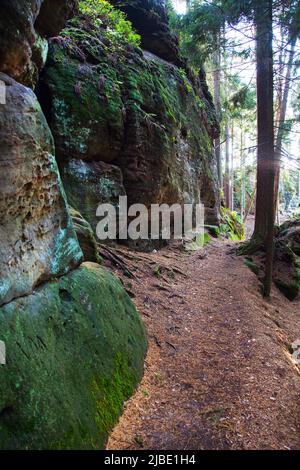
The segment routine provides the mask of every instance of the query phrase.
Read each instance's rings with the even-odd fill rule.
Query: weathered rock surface
[[[0,71],[6,73],[16,79],[26,83],[30,83],[35,72],[31,61],[32,51],[32,47],[36,38],[36,34],[34,28],[34,23],[37,17],[43,0],[31,0],[27,1],[17,0],[2,0],[0,4],[0,30],[1,34],[0,53]]]
[[[212,148],[212,129],[216,129],[216,120],[213,106],[201,84],[201,80],[194,77],[191,82],[183,70],[148,52],[143,53],[131,44],[111,43],[111,38],[104,29],[95,28],[85,17],[72,21],[59,37],[50,42],[49,56],[39,87],[39,95],[55,140],[57,157],[70,204],[81,212],[94,228],[96,207],[103,199],[101,185],[102,166],[99,161],[115,165],[122,170],[124,184],[129,204],[142,203],[148,206],[153,203],[187,203],[203,201],[206,207],[207,223],[218,224],[218,190],[215,163]],[[90,175],[91,184],[83,176],[84,172]],[[117,186],[122,187],[119,176]]]
[[[121,171],[118,167],[101,162],[89,162],[74,159],[60,162],[60,169],[65,189],[69,203],[79,211],[90,224],[95,233],[96,227],[100,219],[96,215],[97,206],[101,203],[110,203],[117,207],[119,202],[119,196],[125,195],[125,189],[123,185],[123,179]]]
[[[74,7],[74,1],[70,0],[1,0],[0,5],[0,33],[1,37],[0,48],[0,71],[7,74],[18,81],[29,86],[34,86],[38,76],[38,72],[44,64],[46,58],[47,46],[47,42],[39,36],[39,32],[43,35],[55,35],[64,27],[65,21],[70,14]],[[37,31],[35,27],[37,21]],[[41,18],[38,17],[41,12]]]
[[[15,300],[0,308],[0,339],[6,342],[7,364],[1,367],[0,378],[0,449],[102,449],[108,433],[116,421],[122,409],[123,402],[130,396],[142,375],[146,341],[144,329],[136,309],[120,283],[115,277],[94,263],[84,263],[80,268],[65,276],[41,286],[34,295]]]
[[[55,36],[63,29],[67,21],[71,16],[75,14],[77,4],[79,0],[43,0],[41,8],[35,24],[35,28],[40,35],[47,38]]]
[[[84,258],[84,261],[88,261],[97,263],[101,263],[101,258],[98,252],[97,244],[94,233],[91,226],[82,216],[79,212],[74,209],[70,207],[70,214],[72,221],[78,240],[80,246],[82,250]]]
[[[1,73],[0,78],[6,84],[6,105],[0,105],[0,234],[1,238],[0,251],[0,305],[14,298],[30,293],[35,286],[54,276],[65,274],[80,263],[82,255],[67,209],[65,197],[54,155],[53,140],[44,116],[33,92]]]
[[[180,67],[185,67],[185,63],[179,52],[178,38],[172,33],[169,27],[168,20],[167,5],[165,0],[129,0],[125,2],[122,0],[110,0],[110,3],[117,7],[124,12],[135,28],[141,36],[142,40],[142,47],[148,51],[153,53],[162,58]]]

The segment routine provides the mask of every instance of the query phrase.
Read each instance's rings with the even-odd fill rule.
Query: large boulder
[[[39,96],[55,139],[57,158],[70,203],[94,226],[97,206],[103,199],[100,193],[102,169],[100,162],[116,166],[121,170],[129,204],[142,203],[148,206],[155,203],[190,203],[202,200],[206,206],[207,224],[218,224],[218,184],[212,144],[213,132],[216,126],[215,112],[207,93],[202,86],[201,77],[190,79],[184,71],[149,52],[143,53],[132,45],[115,39],[104,27],[100,29],[85,17],[73,19],[59,37],[51,40],[48,58],[39,86]],[[94,191],[97,174],[99,179],[98,192]],[[89,192],[96,196],[90,199]],[[88,178],[92,182],[89,190]],[[86,202],[80,204],[80,198]]]
[[[0,305],[13,299],[30,293],[39,284],[55,276],[65,274],[80,263],[82,255],[67,209],[65,196],[54,155],[53,140],[46,121],[35,95],[31,90],[19,84],[5,75],[0,74],[0,80],[5,83],[6,93],[6,105],[0,105],[0,234],[1,238],[0,251]]]
[[[147,345],[145,331],[138,313],[118,279],[94,263],[85,263],[78,268],[83,255],[68,210],[66,200],[54,154],[53,138],[35,95],[32,91],[2,73],[0,79],[5,85],[5,103],[0,109],[0,338],[6,349],[6,363],[0,366],[0,449],[103,449],[108,434],[120,415],[124,401],[129,398],[143,373],[143,363]],[[73,212],[73,218],[85,258],[98,260],[96,243],[90,227],[79,214]]]
[[[94,263],[84,263],[81,267],[65,276],[42,285],[33,295],[15,300],[0,308],[0,339],[6,343],[6,365],[2,365],[0,371],[0,449],[103,449],[108,434],[121,412],[123,403],[132,393],[143,373],[143,362],[146,349],[146,336],[139,315],[118,279]]]
[[[18,81],[26,85],[33,87],[37,79],[38,72],[44,64],[47,52],[47,41],[40,36],[39,33],[43,36],[56,35],[64,26],[66,20],[74,9],[74,0],[1,0],[0,5],[0,33],[1,37],[0,48],[0,71],[9,75]]]

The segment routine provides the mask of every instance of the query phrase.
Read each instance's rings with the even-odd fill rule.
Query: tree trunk
[[[243,130],[241,127],[240,136],[240,155],[241,175],[241,203],[240,201],[241,207],[241,218],[242,222],[244,222],[245,216],[246,196],[246,191],[245,170],[245,159],[243,147],[244,143],[243,134]]]
[[[272,0],[261,0],[256,6],[255,16],[256,30],[257,94],[257,188],[254,239],[264,244],[266,252],[266,261],[264,287],[264,295],[269,297],[271,289],[273,264],[274,242],[273,236],[274,232],[275,212],[274,208],[275,194],[275,172],[274,130],[273,91],[273,58],[272,35],[273,30],[272,25]]]
[[[230,139],[229,126],[227,121],[226,120],[225,129],[225,137],[226,141],[225,148],[225,164],[224,185],[224,189],[225,207],[230,208],[231,199],[230,182]]]
[[[230,207],[229,205],[230,210],[234,210],[234,125],[232,120],[231,133],[231,150],[230,169],[230,186],[229,184],[230,192]]]
[[[220,94],[221,72],[220,68],[221,66],[221,62],[220,39],[219,35],[216,39],[217,43],[217,48],[213,55],[213,65],[214,69],[213,73],[214,95],[214,102],[216,110],[217,117],[220,122],[221,118],[221,99]],[[215,156],[217,164],[218,175],[220,187],[222,186],[222,174],[221,155],[220,140],[219,136],[215,141],[214,146],[215,144]]]
[[[281,157],[282,145],[284,134],[284,126],[286,115],[287,106],[290,87],[290,82],[295,52],[295,48],[297,37],[291,39],[290,47],[291,47],[288,58],[288,61],[283,89],[279,95],[278,108],[278,112],[276,122],[277,128],[278,126],[277,133],[275,151],[276,162],[275,187],[275,196],[276,198],[274,202],[275,206],[275,211],[277,210],[278,200],[279,181],[280,175],[280,165]]]

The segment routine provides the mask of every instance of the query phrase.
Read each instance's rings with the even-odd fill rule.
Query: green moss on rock
[[[218,225],[219,204],[217,174],[213,150],[211,129],[215,120],[214,109],[203,91],[200,79],[148,52],[141,50],[128,42],[117,40],[107,33],[105,22],[99,27],[85,15],[72,20],[58,38],[51,40],[48,59],[39,88],[40,97],[50,96],[50,101],[43,104],[54,136],[57,157],[69,200],[74,207],[84,213],[74,201],[78,187],[74,188],[67,182],[65,168],[73,164],[74,159],[88,162],[105,162],[120,167],[129,204],[140,203],[147,205],[155,203],[192,203],[201,201],[205,204],[207,223]],[[93,203],[84,216],[94,228],[94,216],[97,204]],[[96,195],[100,204],[103,199],[98,191]],[[82,194],[86,190],[80,185]]]
[[[0,309],[0,338],[6,343],[7,363],[0,368],[0,449],[100,449],[104,447],[108,433],[120,415],[124,401],[129,398],[143,373],[143,362],[146,350],[146,337],[144,328],[135,307],[117,279],[98,265],[85,262],[81,267],[66,276],[40,287],[33,295],[13,301]]]
[[[284,282],[279,279],[275,279],[274,281],[279,290],[290,300],[294,300],[297,296],[299,292],[300,288],[300,278],[296,279],[298,280],[291,280],[291,282]]]
[[[258,276],[260,272],[260,269],[258,265],[254,263],[252,258],[250,257],[246,257],[244,261],[244,263],[254,274]]]

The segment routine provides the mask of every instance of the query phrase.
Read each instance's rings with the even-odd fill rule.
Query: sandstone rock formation
[[[71,159],[73,160],[64,160],[60,162],[60,169],[69,203],[76,208],[91,225],[95,234],[96,227],[99,220],[96,216],[96,210],[99,204],[108,202],[118,206],[119,196],[125,195],[125,189],[123,185],[123,179],[121,171],[118,167],[99,161],[85,162],[87,161]]]
[[[50,41],[48,60],[39,85],[39,95],[55,140],[57,157],[69,201],[74,208],[79,210],[95,229],[95,215],[98,204],[106,199],[103,195],[107,188],[102,182],[103,164],[116,166],[122,171],[123,181],[129,204],[142,203],[148,206],[153,203],[189,203],[203,201],[206,207],[207,223],[217,224],[219,207],[217,178],[211,140],[217,126],[214,111],[206,89],[202,85],[201,80],[191,75],[191,80],[185,71],[149,52],[143,52],[133,45],[120,40],[117,44],[106,31],[105,24],[101,30],[86,17],[82,16],[71,21],[59,37]],[[114,169],[115,176],[109,179],[109,187],[113,187],[113,197],[124,194],[121,174]]]
[[[202,72],[195,78],[178,54],[177,41],[169,32],[164,1],[128,2],[125,11],[141,34],[144,51],[137,46],[135,34],[127,36],[113,27],[109,15],[101,13],[101,26],[83,11],[71,19],[61,33],[67,19],[79,3],[71,0],[2,0],[0,7],[0,73],[6,87],[6,104],[0,106],[0,321],[0,339],[6,343],[7,363],[0,372],[0,449],[98,449],[103,447],[108,433],[121,412],[123,403],[130,395],[141,377],[146,347],[146,335],[138,313],[119,281],[95,263],[85,263],[79,267],[83,254],[84,259],[98,261],[97,249],[88,221],[95,231],[97,205],[102,202],[118,203],[118,196],[127,194],[130,204],[205,202],[207,209],[207,223],[218,223],[219,206],[217,181],[212,142],[218,127],[211,99]],[[54,137],[54,141],[35,94],[23,85],[34,87],[48,55],[47,65],[38,81],[38,96]],[[76,209],[72,212],[73,226],[56,161],[56,155],[68,201]]]
[[[6,365],[1,365],[0,386],[0,449],[103,449],[108,433],[121,412],[124,401],[130,396],[141,377],[147,342],[144,328],[135,307],[119,281],[96,263],[86,263],[70,272],[81,260],[82,254],[69,214],[54,155],[53,140],[41,109],[33,92],[5,75],[0,74],[0,79],[6,84],[6,104],[0,107],[0,336],[6,347]],[[86,259],[98,259],[95,241],[88,225],[75,213],[74,220]]]
[[[72,212],[74,227],[72,222],[56,161],[53,138],[39,103],[33,91],[2,72],[4,70],[22,82],[33,86],[46,57],[48,43],[36,31],[45,36],[57,34],[74,2],[55,0],[56,15],[50,8],[50,1],[13,1],[0,4],[0,32],[2,40],[0,47],[0,80],[5,86],[5,104],[0,104],[0,336],[6,347],[6,365],[1,365],[0,386],[0,449],[100,449],[104,447],[107,436],[122,410],[123,403],[130,396],[141,377],[147,344],[145,330],[135,307],[119,281],[96,263],[79,264],[82,260],[99,261],[95,239],[88,223],[76,212]],[[92,186],[94,166],[103,170],[103,174],[108,175],[105,163],[84,160],[74,162],[80,166],[80,171],[90,175],[87,188],[93,194]],[[113,174],[121,180],[121,171],[117,168]]]
[[[0,305],[14,298],[28,294],[39,284],[52,277],[64,274],[79,264],[82,254],[67,210],[65,197],[54,155],[53,140],[44,116],[33,92],[1,73],[0,78],[6,85],[6,105],[1,105],[0,114],[0,230],[1,235],[0,256]]]
[[[110,3],[119,8],[125,13],[127,17],[132,23],[135,29],[141,34],[142,48],[180,67],[185,67],[185,62],[181,56],[179,50],[178,39],[175,35],[171,33],[168,23],[167,2],[164,0],[129,0],[125,2],[122,0],[110,0]]]
[[[121,284],[115,277],[96,264],[84,263],[80,268],[57,280],[41,286],[33,295],[13,301],[0,309],[0,339],[6,342],[7,364],[1,367],[0,386],[0,449],[100,449],[104,447],[108,432],[116,421],[121,411],[123,403],[132,393],[143,372],[143,361],[146,348],[146,339],[143,326],[136,310]]]
[[[64,26],[66,20],[74,9],[75,1],[71,0],[1,0],[0,5],[0,29],[1,33],[0,52],[0,72],[6,73],[13,78],[24,84],[33,87],[38,77],[38,73],[44,64],[46,57],[48,46],[44,36],[52,36],[57,34]]]
[[[49,38],[54,36],[58,34],[63,28],[70,17],[75,14],[78,0],[43,0],[40,11],[35,24],[35,28],[40,35],[44,37]]]

